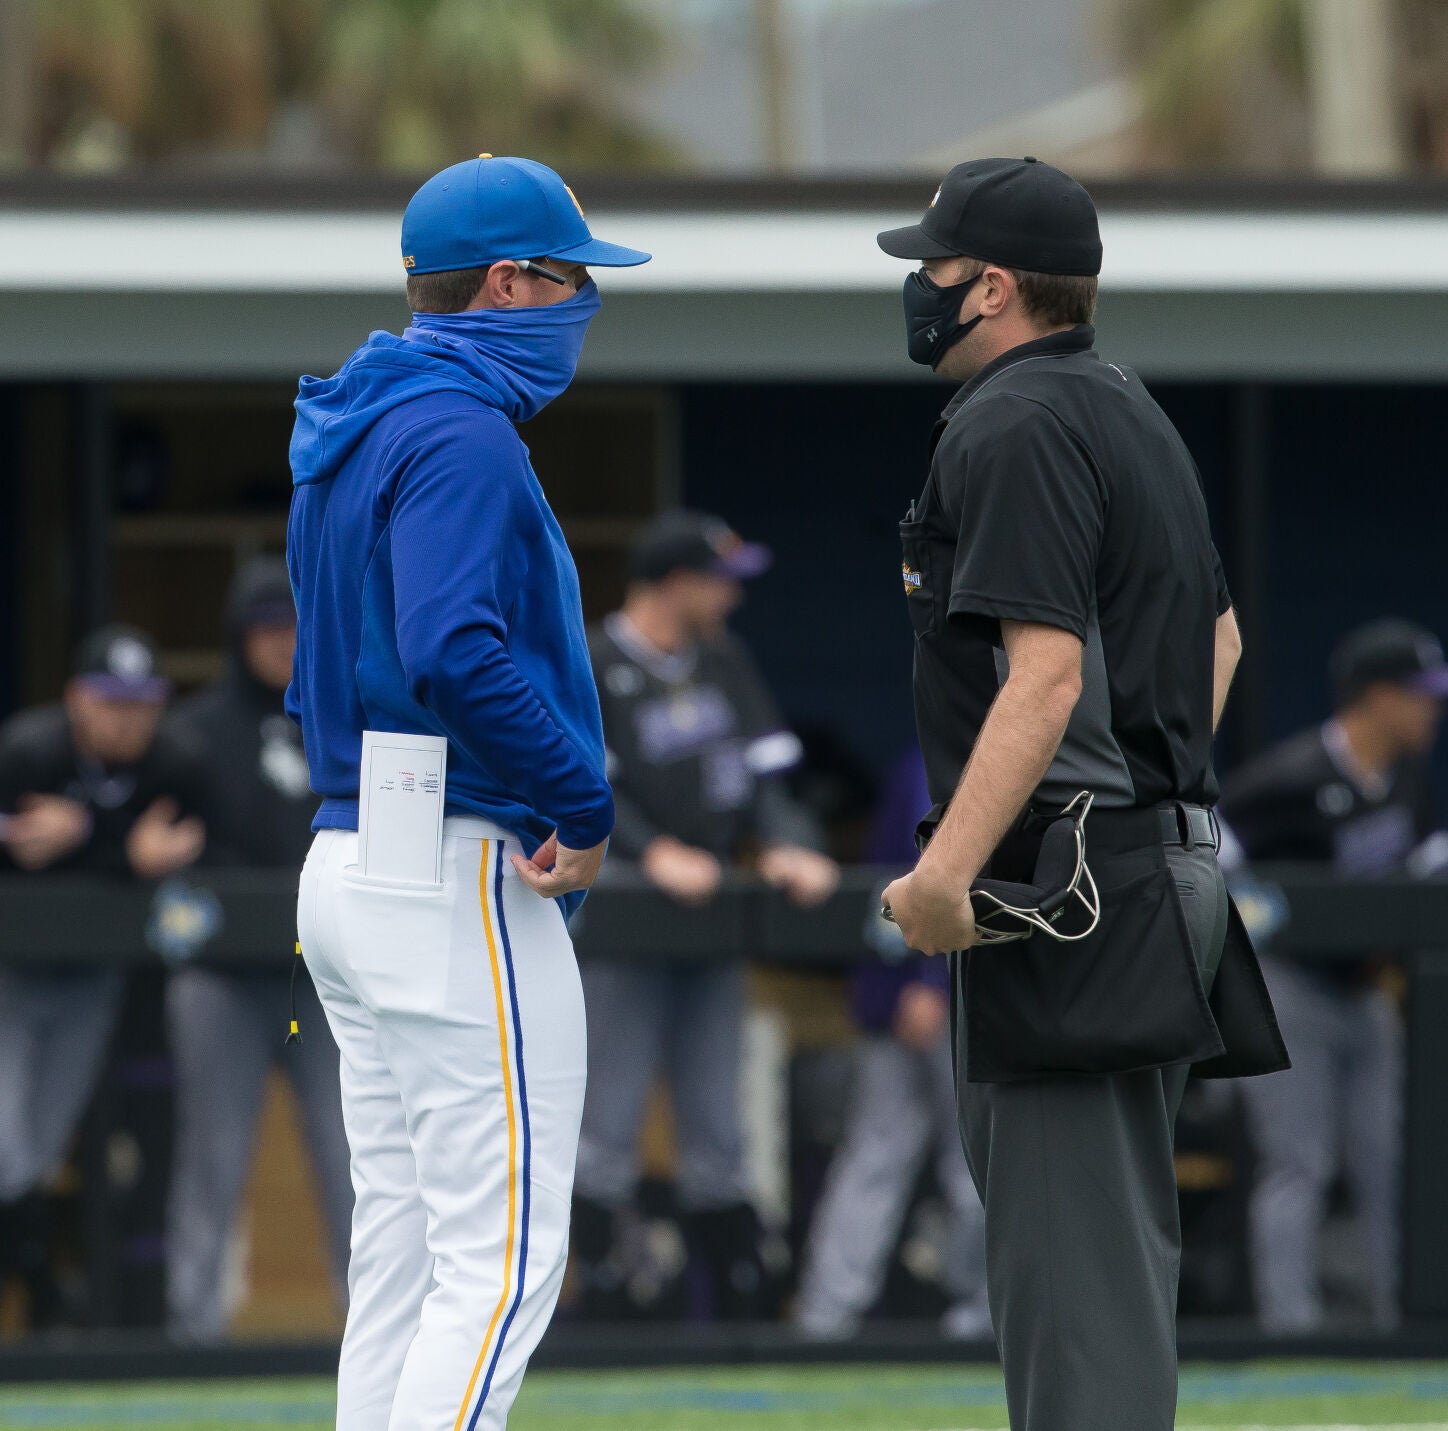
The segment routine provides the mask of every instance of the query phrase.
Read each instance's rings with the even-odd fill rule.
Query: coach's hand
[[[539,848],[530,862],[517,854],[511,860],[521,876],[533,891],[543,897],[550,898],[589,888],[595,880],[602,866],[607,848],[607,841],[585,850],[575,850],[559,844],[556,831]]]
[[[976,942],[975,922],[968,893],[963,897],[956,886],[941,880],[930,871],[916,867],[915,871],[891,883],[884,891],[882,903],[891,913],[908,947],[928,955],[967,949]]]

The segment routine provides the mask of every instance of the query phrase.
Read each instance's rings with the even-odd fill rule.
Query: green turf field
[[[510,1420],[510,1431],[808,1431],[992,1431],[1006,1426],[1000,1377],[992,1368],[842,1366],[635,1373],[540,1373],[530,1378]],[[1448,1363],[1262,1363],[1244,1366],[1201,1366],[1184,1369],[1178,1425],[1184,1428],[1299,1428],[1303,1431],[1354,1431],[1358,1428],[1442,1428],[1448,1431]],[[0,1431],[40,1428],[68,1431],[131,1431],[140,1426],[176,1431],[321,1431],[332,1426],[330,1385],[309,1379],[249,1382],[0,1388]]]

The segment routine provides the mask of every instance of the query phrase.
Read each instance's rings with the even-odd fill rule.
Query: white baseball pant
[[[529,890],[510,863],[522,847],[514,836],[482,820],[449,818],[444,823],[442,889],[401,891],[359,878],[355,832],[319,832],[301,876],[298,925],[302,949],[341,1053],[341,1088],[356,1199],[349,1278],[350,1304],[339,1364],[338,1431],[500,1431],[531,1355],[548,1326],[563,1278],[586,1065],[584,1005],[571,942],[559,906]]]

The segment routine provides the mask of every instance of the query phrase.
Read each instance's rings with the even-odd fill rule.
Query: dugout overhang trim
[[[397,248],[398,218],[394,213],[92,212],[0,209],[0,292],[233,293],[317,295],[398,293],[403,278]],[[1101,220],[1106,253],[1103,289],[1138,293],[1448,293],[1448,212],[1327,213],[1159,212],[1104,209]],[[873,234],[909,218],[897,210],[822,212],[695,212],[591,211],[595,233],[652,250],[655,260],[639,269],[600,272],[604,293],[876,293],[898,289],[906,266],[878,252]]]

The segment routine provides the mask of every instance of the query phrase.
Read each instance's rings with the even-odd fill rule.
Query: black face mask
[[[960,305],[965,295],[980,278],[980,274],[952,286],[942,287],[936,284],[920,269],[907,275],[904,283],[903,302],[907,327],[907,353],[913,361],[934,368],[948,350],[980,322],[983,315],[978,314],[963,323],[958,321]]]

